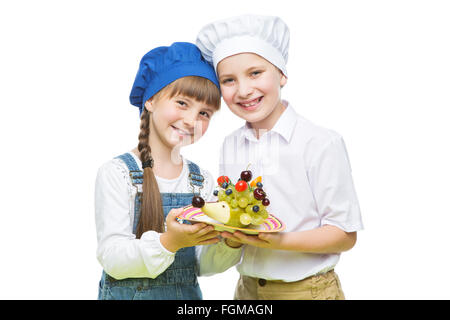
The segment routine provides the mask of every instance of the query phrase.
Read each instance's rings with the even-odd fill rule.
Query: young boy
[[[363,228],[359,206],[352,179],[350,165],[342,137],[335,132],[318,126],[298,115],[290,103],[281,99],[281,89],[287,82],[286,62],[288,57],[289,29],[279,17],[246,15],[214,22],[201,29],[196,42],[206,60],[213,64],[218,77],[223,98],[232,112],[246,121],[245,125],[225,138],[221,154],[220,173],[235,179],[251,162],[251,170],[255,176],[261,176],[265,191],[270,197],[270,210],[286,224],[285,232],[252,236],[239,232],[222,234],[231,250],[243,256],[237,268],[241,276],[235,292],[235,299],[345,299],[335,269],[341,252],[351,249],[356,241],[356,232]]]

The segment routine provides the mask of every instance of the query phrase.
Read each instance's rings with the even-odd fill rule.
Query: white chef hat
[[[287,76],[286,64],[288,59],[289,39],[289,29],[282,19],[274,16],[243,15],[213,22],[203,27],[200,31],[197,37],[196,43],[205,59],[213,65],[216,71],[218,63],[225,58],[240,53],[249,52],[257,54],[270,62],[282,71],[285,76]]]

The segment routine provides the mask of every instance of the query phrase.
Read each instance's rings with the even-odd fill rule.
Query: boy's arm
[[[257,236],[251,236],[237,231],[233,234],[226,232],[221,233],[223,237],[235,243],[242,243],[264,248],[295,251],[311,253],[327,254],[328,253],[337,253],[349,250],[356,244],[357,232],[346,232],[337,227],[330,225],[326,225],[315,229],[304,231],[295,232],[275,233],[271,234],[267,233],[262,233]]]

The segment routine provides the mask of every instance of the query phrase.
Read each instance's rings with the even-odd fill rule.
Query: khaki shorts
[[[239,300],[343,300],[345,299],[338,276],[333,270],[323,274],[312,276],[299,281],[291,282],[277,281],[273,281],[245,276],[241,276],[238,282],[235,293],[234,299]]]

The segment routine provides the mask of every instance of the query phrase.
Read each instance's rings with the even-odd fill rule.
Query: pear
[[[231,212],[229,204],[225,201],[221,201],[217,202],[207,202],[201,209],[203,213],[204,213],[209,217],[215,220],[225,224],[230,220]]]
[[[208,202],[201,208],[202,212],[206,214],[209,217],[226,225],[236,227],[241,227],[245,225],[240,222],[240,216],[245,212],[239,208],[231,208],[226,201],[220,201],[218,202]]]

